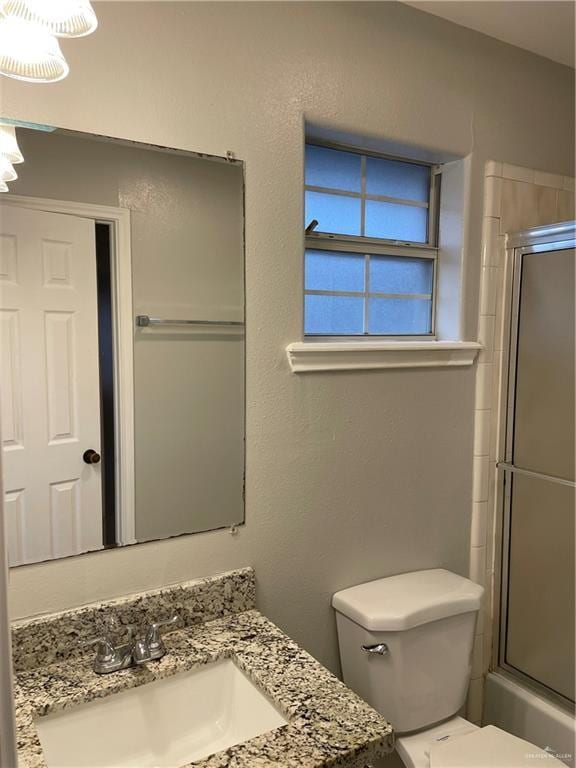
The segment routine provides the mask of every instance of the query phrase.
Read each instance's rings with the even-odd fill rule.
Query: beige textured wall
[[[305,119],[320,125],[423,146],[437,153],[471,158],[470,212],[466,221],[463,296],[465,338],[475,339],[478,308],[484,160],[494,157],[560,174],[570,174],[573,160],[573,71],[397,3],[181,3],[95,3],[101,24],[95,36],[63,44],[71,66],[70,78],[46,89],[13,82],[3,84],[2,99],[4,114],[78,129],[220,154],[232,150],[246,162],[247,326],[247,525],[234,537],[222,531],[18,570],[12,576],[11,598],[14,615],[26,615],[247,564],[256,566],[260,608],[323,662],[337,670],[337,646],[330,597],[336,589],[396,572],[438,566],[468,572],[473,422],[474,370],[419,370],[295,376],[289,373],[283,347],[301,337],[303,129]]]

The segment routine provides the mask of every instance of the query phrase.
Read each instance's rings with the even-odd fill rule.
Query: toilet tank
[[[442,569],[435,569],[392,576],[349,588],[335,594],[332,603],[336,613],[341,662],[344,682],[391,722],[397,732],[404,733],[428,727],[456,714],[464,704],[471,670],[472,650],[476,620],[484,589],[467,579]],[[379,645],[386,646],[371,653],[362,647]]]

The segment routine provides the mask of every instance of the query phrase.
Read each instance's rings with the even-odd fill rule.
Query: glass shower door
[[[574,301],[575,257],[574,248],[561,243],[516,248],[510,356],[506,462],[500,466],[504,469],[504,532],[500,666],[572,707],[574,701],[575,585],[574,547],[575,525],[574,440],[575,436],[574,377]]]

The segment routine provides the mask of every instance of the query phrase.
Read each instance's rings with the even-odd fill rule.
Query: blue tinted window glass
[[[305,227],[314,219],[318,220],[319,224],[314,231],[350,235],[360,235],[361,203],[360,199],[342,196],[306,191],[305,196]]]
[[[317,186],[356,192],[361,192],[361,158],[358,154],[311,145],[306,145],[305,156],[305,184],[311,186]]]
[[[325,334],[348,335],[363,333],[364,311],[364,298],[314,295],[305,295],[305,334]]]
[[[365,283],[365,256],[358,254],[311,250],[307,250],[305,256],[305,289],[310,290],[345,291],[364,291]]]
[[[429,167],[368,156],[366,160],[366,190],[367,194],[379,195],[423,202],[427,202],[429,197],[430,172]]]
[[[367,200],[365,214],[365,236],[370,237],[425,243],[427,239],[427,209],[422,207]]]
[[[370,268],[370,292],[428,294],[432,294],[433,272],[433,261],[429,259],[371,256],[369,264]]]
[[[422,299],[382,299],[374,298],[369,300],[369,334],[413,334],[417,335],[430,333],[431,327],[431,301]]]

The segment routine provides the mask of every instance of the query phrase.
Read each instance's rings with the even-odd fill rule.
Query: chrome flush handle
[[[384,643],[378,643],[380,644],[368,645],[362,645],[361,650],[369,654],[374,654],[382,656],[387,655],[389,651],[388,646]]]

